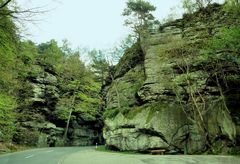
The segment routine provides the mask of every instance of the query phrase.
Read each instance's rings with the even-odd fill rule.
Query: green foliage
[[[96,121],[97,119],[100,115],[98,106],[95,106],[89,103],[85,102],[78,104],[76,104],[75,109],[74,113],[75,112],[78,113],[81,118],[86,121]]]
[[[208,41],[208,42],[202,52],[201,60],[213,64],[218,64],[215,62],[220,61],[227,61],[233,63],[240,64],[240,59],[238,54],[240,50],[240,39],[239,41],[240,35],[240,31],[239,27],[232,27],[228,28],[223,28],[220,33]]]
[[[186,13],[190,13],[190,14],[195,12],[197,7],[195,3],[191,0],[182,0],[182,6]]]
[[[59,100],[62,102],[60,103],[59,103],[56,109],[53,113],[53,114],[57,119],[62,120],[65,122],[67,121],[69,114],[70,109],[69,108],[67,105],[62,103],[63,99]]]
[[[100,114],[99,107],[100,109],[100,100],[98,95],[100,88],[99,88],[96,90],[97,87],[94,84],[94,83],[87,84],[85,89],[89,89],[90,90],[86,90],[80,89],[84,91],[80,92],[77,92],[76,95],[77,95],[76,99],[78,102],[74,107],[74,112],[79,113],[79,116],[85,120],[86,121],[96,121],[97,118]]]
[[[102,51],[93,50],[88,53],[88,54],[92,61],[91,67],[97,78],[97,81],[101,82],[102,85],[104,85],[105,81],[106,77],[107,79],[109,68],[109,64],[103,51]]]
[[[21,45],[19,50],[20,54],[20,57],[24,64],[31,66],[31,65],[36,64],[36,59],[38,55],[38,49],[36,45],[32,41],[28,40],[28,41],[21,42]]]
[[[52,40],[46,43],[43,43],[39,45],[38,46],[38,53],[40,54],[39,57],[41,64],[50,65],[55,67],[55,68],[57,67],[57,63],[61,63],[61,62],[63,59],[64,53],[62,52],[60,47],[58,46],[56,41],[54,40]]]
[[[213,1],[211,0],[182,0],[182,5],[183,9],[187,12],[185,13],[189,13],[191,14],[200,9],[205,7],[211,3]]]
[[[64,58],[63,62],[59,62],[58,65],[59,65],[57,70],[59,74],[63,77],[63,80],[66,80],[79,79],[85,75],[86,69],[84,64],[80,59],[80,57],[79,52],[76,52],[70,56],[66,58]]]
[[[134,44],[131,47],[126,49],[124,54],[122,58],[121,58],[119,62],[116,66],[115,71],[116,69],[115,74],[119,74],[117,75],[121,76],[126,73],[129,69],[134,68],[136,65],[137,64],[144,60],[144,55],[141,47],[140,42],[138,42]]]
[[[16,83],[16,74],[15,70],[17,62],[16,61],[17,58],[16,53],[18,45],[18,41],[17,28],[16,26],[11,19],[11,18],[3,16],[1,16],[9,10],[6,8],[4,8],[0,10],[0,60],[0,91],[7,91],[13,93],[15,89]]]
[[[18,73],[18,77],[22,80],[23,80],[28,77],[37,77],[42,70],[39,66],[35,65],[37,64],[38,56],[39,55],[38,52],[37,46],[32,41],[28,40],[20,43],[18,51],[19,51],[18,56],[18,67],[15,69]]]
[[[16,128],[16,114],[14,110],[16,106],[16,104],[15,100],[11,97],[7,95],[0,93],[0,141],[11,141],[12,137],[15,132]]]
[[[62,123],[67,122],[76,117],[81,117],[87,121],[95,121],[99,116],[99,105],[100,107],[99,94],[101,85],[96,79],[96,77],[92,71],[84,65],[84,64],[80,59],[80,52],[71,49],[68,41],[64,40],[61,48],[55,40],[51,40],[48,42],[37,45],[31,41],[26,41],[20,40],[18,33],[19,32],[15,22],[17,13],[9,13],[7,6],[2,8],[0,6],[0,78],[0,141],[11,141],[14,134],[15,141],[19,141],[20,144],[36,145],[40,134],[36,129],[32,130],[16,126],[17,119],[22,122],[27,121],[33,121],[42,122],[46,121],[46,114],[37,110],[41,107],[33,107],[33,99],[40,99],[48,102],[45,107],[53,109],[48,112],[48,116]],[[45,82],[40,82],[41,87],[34,91],[33,83],[37,83],[42,80],[39,76],[50,74],[56,77],[58,82],[57,86],[47,86],[53,84],[45,84]],[[97,69],[102,69],[103,64],[105,64],[104,69],[109,66],[96,58],[97,64]],[[18,7],[12,4],[13,8],[11,10],[15,11],[19,11]],[[34,92],[46,92],[47,93],[41,93],[38,95]],[[44,95],[44,98],[36,97]],[[31,10],[27,10],[26,13],[31,12]],[[51,107],[48,106],[51,100]],[[0,5],[4,2],[0,0]],[[56,93],[59,88],[60,93]],[[60,94],[60,99],[58,99],[58,94]],[[54,103],[57,103],[56,108]]]
[[[18,144],[22,145],[33,146],[37,146],[39,140],[40,132],[30,129],[23,128],[19,128],[17,131],[16,136],[15,134],[14,139]]]
[[[124,16],[130,17],[125,21],[125,25],[131,27],[134,31],[135,33],[139,35],[142,31],[148,27],[150,23],[150,21],[154,20],[154,18],[152,14],[150,13],[156,10],[156,7],[149,3],[149,2],[142,0],[130,0],[127,2],[127,6],[124,10],[122,14]]]
[[[239,18],[240,14],[240,1],[238,0],[226,0],[226,2],[224,6],[224,10],[228,12],[233,14],[233,16],[235,16]]]
[[[239,41],[240,35],[240,30],[238,26],[237,27],[223,28],[219,34],[214,37],[214,38],[209,41],[208,46],[209,44],[209,49],[214,51],[221,50],[231,50],[236,52],[239,51],[240,47],[240,39]]]
[[[79,52],[75,52],[69,49],[68,51],[72,54],[66,54],[67,51],[65,51],[65,56],[63,61],[62,66],[57,73],[61,75],[60,82],[60,86],[63,93],[61,97],[57,106],[57,110],[54,113],[57,118],[66,122],[68,121],[71,109],[73,113],[79,117],[83,118],[86,121],[96,121],[97,117],[99,114],[99,93],[101,86],[95,79],[93,72],[89,71],[85,66],[83,62],[81,61],[79,56]],[[74,118],[72,115],[72,119]]]
[[[240,156],[240,148],[238,147],[233,147],[235,148],[231,148],[231,150],[227,153],[231,155],[235,155],[236,157],[236,154],[239,158]]]
[[[67,121],[69,114],[70,109],[72,108],[74,113],[75,113],[81,117],[86,121],[95,121],[97,117],[99,114],[99,105],[100,105],[98,93],[99,95],[100,85],[92,80],[92,78],[90,81],[89,77],[85,79],[82,76],[81,78],[83,78],[81,81],[73,80],[75,81],[70,81],[66,88],[64,90],[65,93],[60,100],[56,111],[53,113],[57,116],[56,117],[62,120]],[[87,82],[85,81],[83,80],[87,80]],[[65,84],[64,82],[63,85]]]

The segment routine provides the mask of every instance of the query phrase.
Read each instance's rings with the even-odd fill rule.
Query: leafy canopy
[[[154,17],[151,12],[155,11],[156,9],[157,8],[148,2],[143,0],[130,0],[126,3],[127,7],[124,10],[122,14],[123,16],[127,16],[129,18],[125,20],[125,24],[126,26],[130,26],[134,31],[134,32],[138,34],[149,25],[151,20],[154,20]]]

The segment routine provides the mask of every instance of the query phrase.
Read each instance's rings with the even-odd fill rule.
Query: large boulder
[[[155,149],[160,148],[167,149],[173,146],[179,149],[183,149],[184,138],[187,134],[187,124],[186,117],[182,110],[178,107],[173,104],[162,104],[158,103],[160,104],[155,104],[148,107],[146,106],[141,109],[134,109],[124,116],[122,113],[117,114],[117,116],[112,119],[110,118],[105,120],[104,137],[106,140],[106,145],[113,146],[121,150],[140,150],[142,151],[150,149]]]

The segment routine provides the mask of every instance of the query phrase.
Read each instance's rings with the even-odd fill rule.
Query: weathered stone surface
[[[154,111],[152,111],[152,107],[146,107],[146,109],[141,110],[132,118],[128,118],[120,113],[113,119],[105,119],[104,137],[106,140],[106,144],[112,146],[116,147],[122,150],[144,150],[158,148],[167,148],[173,145],[180,149],[182,148],[181,141],[181,137],[185,135],[186,132],[184,130],[186,127],[186,119],[184,114],[181,109],[177,108],[174,104],[155,104]]]
[[[103,133],[107,145],[123,150],[145,150],[149,149],[162,148],[166,149],[170,152],[173,150],[192,154],[206,151],[209,145],[220,143],[225,147],[235,143],[236,138],[239,134],[236,129],[237,122],[239,115],[233,110],[228,110],[224,104],[220,95],[218,85],[209,83],[209,73],[203,68],[198,66],[198,62],[200,54],[199,50],[203,45],[205,39],[211,37],[217,33],[221,27],[237,24],[239,22],[229,18],[222,10],[222,6],[214,4],[207,9],[198,12],[193,15],[188,15],[181,19],[166,24],[160,27],[160,33],[151,33],[151,35],[142,36],[140,41],[141,47],[144,57],[140,62],[143,67],[143,72],[140,85],[135,88],[137,82],[129,80],[132,79],[141,79],[136,74],[129,78],[127,75],[137,69],[138,62],[129,70],[121,69],[123,65],[129,64],[120,62],[117,67],[119,72],[121,72],[121,76],[116,76],[110,85],[104,88],[107,97],[105,113],[110,113],[105,120],[105,127]],[[136,52],[140,52],[140,50],[133,53],[125,53],[124,59],[131,58],[131,55],[136,56]],[[229,102],[228,107],[236,109],[236,104],[232,107]],[[236,101],[230,94],[228,99]],[[119,92],[114,91],[114,86],[119,89]],[[134,88],[128,92],[126,88]],[[191,82],[186,81],[187,78],[191,79]],[[192,116],[188,115],[192,112]],[[187,117],[184,113],[188,113]],[[125,96],[125,99],[120,98]],[[190,119],[195,119],[195,122]]]
[[[125,76],[119,78],[115,80],[112,84],[112,85],[107,88],[108,91],[105,97],[106,97],[106,104],[108,108],[115,108],[119,106],[117,105],[121,105],[121,107],[125,107],[132,106],[136,103],[136,99],[135,94],[141,86],[144,80],[144,69],[142,64],[137,65],[137,66],[126,73]]]
[[[61,99],[60,99],[62,91],[58,84],[59,80],[53,68],[50,70],[44,66],[39,67],[39,74],[29,77],[29,94],[26,95],[25,100],[25,105],[21,114],[21,118],[19,118],[20,126],[18,130],[18,135],[15,135],[14,140],[17,143],[31,146],[44,147],[65,146],[63,145],[80,146],[92,145],[96,142],[102,142],[101,138],[101,128],[102,124],[99,123],[96,116],[91,116],[91,114],[79,113],[73,113],[71,118],[70,127],[68,132],[67,139],[63,137],[65,132],[66,124],[66,120],[63,120],[56,117],[58,109],[57,105]],[[101,124],[97,128],[96,124]],[[77,120],[77,123],[74,121]],[[84,118],[85,120],[81,119]]]
[[[41,73],[41,74],[37,76],[36,81],[37,83],[42,84],[56,85],[57,83],[57,79],[55,75],[54,77],[54,75],[47,72],[45,72]]]

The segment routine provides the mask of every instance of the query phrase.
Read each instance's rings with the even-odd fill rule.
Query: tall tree
[[[60,47],[58,45],[56,41],[54,40],[50,40],[49,42],[40,44],[38,47],[39,51],[39,57],[40,63],[45,65],[48,66],[52,66],[56,68],[59,64],[63,60],[64,54]]]
[[[108,63],[106,58],[104,52],[99,50],[97,51],[98,50],[93,50],[91,51],[90,51],[88,55],[89,55],[92,61],[91,68],[92,66],[93,71],[97,77],[98,78],[97,80],[103,85],[105,84],[105,80],[108,74],[109,67],[109,63]]]

